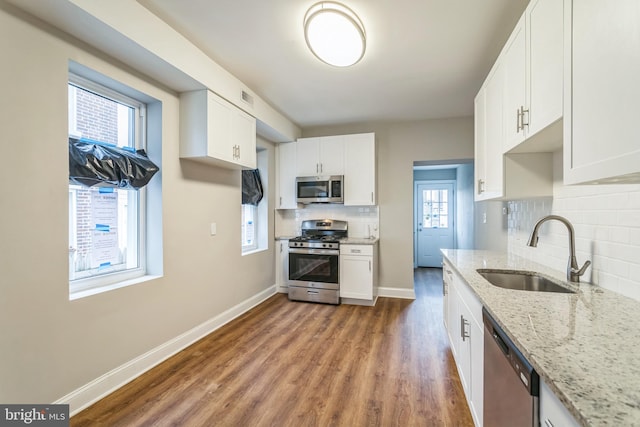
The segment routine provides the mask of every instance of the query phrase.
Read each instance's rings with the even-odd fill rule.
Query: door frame
[[[452,215],[452,221],[453,243],[454,249],[457,248],[457,180],[420,180],[414,181],[413,198],[413,223],[412,221],[413,229],[413,269],[417,268],[418,262],[417,263],[418,255],[418,242],[417,235],[419,211],[418,202],[418,186],[428,184],[452,184],[454,189],[454,196],[452,200],[452,203],[454,215]]]

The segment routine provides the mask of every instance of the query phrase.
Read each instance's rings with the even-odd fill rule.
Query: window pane
[[[253,205],[244,204],[246,205],[242,205],[242,229],[241,233],[242,239],[242,246],[243,250],[253,249],[257,247],[256,237],[256,219],[257,207]]]
[[[423,190],[423,228],[449,228],[449,223],[448,219],[449,213],[448,194],[448,190]]]
[[[89,188],[70,184],[69,211],[69,229],[70,280],[76,280],[140,267],[140,238],[139,233],[140,203],[141,191],[93,187]],[[69,134],[75,137],[80,137],[117,145],[139,148],[136,143],[136,124],[137,108],[69,83]]]

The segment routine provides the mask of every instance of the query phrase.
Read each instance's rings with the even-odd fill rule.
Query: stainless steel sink
[[[493,285],[498,287],[515,290],[533,291],[542,292],[574,293],[576,292],[536,273],[527,271],[520,271],[516,272],[506,270],[478,269],[477,272]]]

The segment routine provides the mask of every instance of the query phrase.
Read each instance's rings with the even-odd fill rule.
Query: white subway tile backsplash
[[[569,252],[566,226],[558,222],[547,223],[542,227],[537,248],[530,248],[526,246],[529,234],[537,220],[545,215],[554,214],[564,216],[573,223],[576,234],[576,246],[578,262],[581,266],[586,260],[591,260],[593,264],[582,279],[630,297],[640,300],[640,185],[604,185],[564,186],[559,179],[554,185],[554,197],[550,198],[512,201],[508,202],[509,209],[508,222],[508,252],[526,258],[562,271],[565,270]]]
[[[329,219],[344,220],[348,222],[349,230],[349,236],[354,237],[379,237],[379,215],[377,206],[365,207],[357,207],[338,205],[324,204],[310,205],[300,209],[290,210],[277,210],[275,228],[275,236],[294,236],[299,235],[302,221],[307,220],[328,218]]]

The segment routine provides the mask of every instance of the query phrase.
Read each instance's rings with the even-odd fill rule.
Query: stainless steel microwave
[[[296,177],[296,192],[297,202],[305,204],[316,203],[343,203],[343,175],[335,175],[333,176],[322,176]]]

